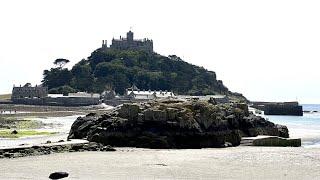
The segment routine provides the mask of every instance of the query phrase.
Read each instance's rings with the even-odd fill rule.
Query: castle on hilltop
[[[107,40],[103,40],[102,43],[102,49],[106,50],[108,49],[127,50],[141,50],[150,53],[154,52],[153,51],[153,41],[145,38],[143,39],[134,39],[134,33],[130,30],[131,31],[127,32],[127,37],[125,38],[121,37],[121,35],[119,39],[112,39],[112,43],[109,48],[107,45]]]

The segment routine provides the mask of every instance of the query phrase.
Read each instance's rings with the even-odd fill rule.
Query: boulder
[[[247,104],[228,103],[226,104],[217,104],[201,101],[167,101],[154,101],[137,104],[138,103],[126,104],[109,111],[102,115],[92,115],[78,118],[72,126],[68,138],[85,138],[93,142],[101,143],[105,145],[118,146],[152,148],[194,148],[223,147],[236,146],[240,144],[241,136],[247,136],[268,135],[285,137],[288,136],[288,129],[284,126],[277,125],[262,118],[249,113]],[[98,147],[99,151],[104,147]]]
[[[268,137],[263,137],[254,139],[253,142],[253,146],[273,146],[286,147],[290,146],[291,147],[300,147],[301,145],[301,139],[297,139],[285,138],[273,136],[266,136]]]
[[[120,108],[118,112],[119,114],[118,116],[122,118],[126,118],[130,120],[137,120],[139,111],[140,111],[140,107],[136,104],[131,104],[125,103],[127,104],[123,104],[121,108]]]
[[[55,173],[51,173],[49,176],[50,179],[61,179],[69,176],[70,175],[66,172],[53,172]]]
[[[277,136],[287,138],[289,137],[289,133],[287,128],[286,126],[278,125],[266,120],[263,118],[259,116],[256,116],[252,114],[249,114],[251,115],[245,117],[239,121],[240,130],[242,131],[245,136],[252,136],[250,137],[261,135]]]
[[[95,125],[96,121],[100,120],[99,119],[99,116],[95,114],[91,113],[84,117],[78,117],[76,121],[75,121],[71,127],[70,133],[69,134],[68,139],[81,139],[86,136],[87,133],[91,127],[91,126]]]
[[[10,158],[14,156],[14,153],[5,152],[3,155],[5,158]]]

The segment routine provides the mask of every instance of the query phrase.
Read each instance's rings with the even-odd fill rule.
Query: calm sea
[[[288,128],[290,137],[295,138],[302,138],[302,146],[310,148],[320,148],[320,104],[304,104],[303,106],[303,110],[306,111],[318,111],[316,112],[308,113],[304,113],[304,115],[302,116],[277,116],[265,115],[266,118],[275,123],[278,124],[286,125]]]

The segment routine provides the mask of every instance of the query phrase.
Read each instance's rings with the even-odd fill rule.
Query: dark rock
[[[88,142],[90,143],[67,144],[63,145],[41,146],[25,147],[8,149],[0,150],[0,158],[14,158],[27,156],[44,155],[51,154],[51,153],[72,152],[93,151],[116,151],[112,146],[108,145],[104,145],[100,143],[92,142]]]
[[[49,140],[45,142],[47,143],[45,144],[48,144],[53,143]]]
[[[226,142],[223,147],[232,147],[234,145],[230,144],[232,143]]]
[[[66,142],[64,140],[60,140],[57,142]]]
[[[284,126],[280,126],[268,121],[261,117],[249,113],[247,104],[236,104],[215,104],[199,101],[190,101],[186,102],[178,101],[174,101],[156,102],[152,102],[137,104],[127,104],[108,112],[100,116],[96,115],[92,115],[77,119],[72,126],[68,138],[77,138],[81,139],[85,138],[91,141],[113,146],[126,146],[148,148],[194,148],[238,146],[240,143],[242,136],[271,135],[284,137],[288,136],[288,129]],[[89,144],[86,149],[104,151],[105,147],[98,144]]]
[[[120,108],[118,112],[119,112],[119,117],[124,118],[126,118],[130,120],[137,120],[139,111],[140,111],[140,107],[136,104],[123,104],[121,108]]]
[[[102,151],[116,151],[116,149],[109,145],[105,146],[102,148]]]
[[[51,179],[61,179],[69,176],[70,175],[66,172],[53,172],[55,173],[51,173],[49,177]]]
[[[83,145],[81,144],[73,144],[75,145],[71,145],[71,150],[78,151],[81,149],[83,149]]]
[[[18,131],[16,130],[14,130],[10,133],[13,134],[18,134]]]
[[[11,127],[7,125],[0,124],[0,128],[3,129],[11,129]]]
[[[168,165],[161,163],[157,164],[154,165],[161,166],[168,166]]]
[[[78,117],[76,121],[74,122],[72,126],[69,134],[68,139],[81,139],[86,136],[87,131],[89,130],[91,126],[93,126],[98,119],[98,118],[99,117],[90,115],[91,116],[82,117]]]
[[[6,152],[2,155],[6,158],[10,158],[14,156],[14,154],[12,153]]]
[[[263,135],[278,136],[287,138],[289,137],[289,133],[287,128],[286,126],[278,125],[266,120],[263,118],[259,116],[256,116],[251,114],[251,115],[248,116],[241,119],[240,124],[240,128],[245,136],[252,136]]]
[[[215,105],[217,105],[217,103],[215,99],[216,98],[210,97],[210,100],[209,98],[208,103]]]
[[[279,135],[278,136],[280,137],[289,138],[289,132],[287,127],[282,125],[276,125],[277,129],[278,129]]]
[[[289,147],[287,146],[294,147],[300,147],[301,145],[301,139],[297,139],[285,138],[273,136],[268,136],[270,137],[266,137],[258,138],[253,140],[253,145],[256,146],[272,146]]]
[[[52,150],[53,151],[58,152],[59,151],[59,147],[57,146],[55,146],[51,148]]]
[[[39,146],[35,145],[30,148],[37,149],[42,148]]]
[[[18,145],[20,146],[24,146],[29,144],[23,143],[21,144]]]
[[[33,148],[28,148],[26,152],[27,153],[31,154],[34,153],[35,149]]]
[[[95,113],[90,113],[85,116],[87,117],[94,116],[98,115]]]
[[[104,146],[102,144],[94,142],[89,142],[86,147],[86,150],[93,151],[102,151]]]

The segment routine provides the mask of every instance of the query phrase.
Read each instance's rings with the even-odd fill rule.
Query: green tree
[[[42,81],[43,85],[48,86],[49,89],[57,87],[66,85],[70,85],[70,84],[72,77],[72,73],[67,69],[56,68],[52,68],[49,70],[44,70],[43,75],[43,79]]]
[[[66,96],[70,93],[73,93],[78,92],[76,90],[71,87],[67,85],[63,86],[62,86],[55,88],[50,89],[49,92],[51,94],[64,94],[62,95]]]
[[[81,91],[93,91],[94,76],[93,76],[91,68],[88,64],[86,65],[82,65],[78,64],[74,66],[71,71],[73,76],[71,83],[72,87]]]
[[[204,95],[209,94],[233,94],[224,86],[222,81],[216,79],[216,75],[214,71],[209,71],[202,67],[196,66],[183,61],[180,57],[173,55],[166,57],[155,53],[149,54],[143,51],[125,50],[116,50],[110,49],[106,50],[100,49],[96,49],[87,60],[83,59],[74,66],[70,72],[68,69],[63,68],[69,61],[65,59],[57,59],[55,62],[56,68],[52,68],[44,71],[43,84],[50,88],[60,92],[62,86],[68,86],[76,90],[91,92],[102,92],[106,86],[112,87],[118,93],[123,93],[125,89],[134,84],[141,89],[162,90],[171,90],[177,93],[182,94]]]
[[[60,68],[61,70],[67,63],[71,62],[69,60],[61,58],[57,59],[54,61],[54,64]]]

